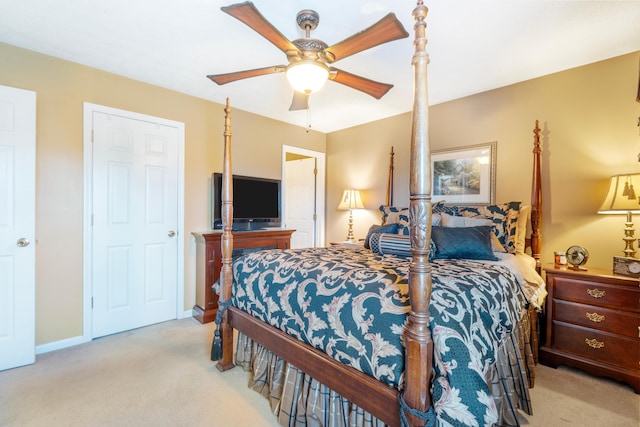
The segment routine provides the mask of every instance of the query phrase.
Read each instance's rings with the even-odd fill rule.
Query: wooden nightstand
[[[539,359],[541,363],[555,368],[561,364],[579,368],[595,375],[610,377],[630,384],[636,393],[640,393],[640,280],[624,276],[614,275],[608,271],[590,268],[586,271],[578,271],[567,268],[557,268],[551,266],[544,269],[548,294],[546,301],[546,343],[539,349]]]

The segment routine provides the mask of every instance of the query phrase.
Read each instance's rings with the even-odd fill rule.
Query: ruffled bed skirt
[[[313,426],[324,427],[384,427],[384,423],[358,407],[287,362],[239,332],[236,353],[236,364],[242,366],[244,370],[250,372],[249,387],[260,393],[269,400],[272,411],[277,416],[279,425],[293,427]],[[519,325],[499,348],[499,360],[489,372],[487,380],[500,417],[499,426],[519,426],[518,409],[532,415],[531,405],[528,388],[533,385],[534,371],[534,359],[530,343],[531,331],[529,315],[525,315]]]

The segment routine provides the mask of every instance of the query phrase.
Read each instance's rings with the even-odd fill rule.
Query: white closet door
[[[173,319],[177,318],[178,208],[178,128],[102,112],[93,112],[93,222],[93,338]]]
[[[36,137],[36,92],[0,86],[0,370],[31,364],[35,361],[35,159]]]

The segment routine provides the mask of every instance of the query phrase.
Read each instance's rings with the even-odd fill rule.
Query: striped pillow
[[[376,252],[381,255],[393,255],[407,257],[411,257],[411,244],[409,235],[391,234],[381,233],[372,235],[370,242],[372,252]],[[430,246],[429,261],[433,260],[436,254],[436,247],[433,241],[430,241]]]

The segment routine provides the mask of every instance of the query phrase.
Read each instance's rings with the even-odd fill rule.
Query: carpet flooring
[[[202,325],[190,318],[163,323],[101,338],[88,343],[40,355],[33,365],[0,372],[0,426],[14,427],[101,426],[184,426],[245,427],[278,426],[265,398],[246,387],[248,375],[238,368],[220,374],[209,358],[213,324]],[[638,427],[640,423],[640,397],[628,386],[611,380],[593,377],[577,370],[539,366],[537,370],[536,385],[531,391],[534,415],[521,417],[521,425],[533,427],[573,426],[588,427]]]

